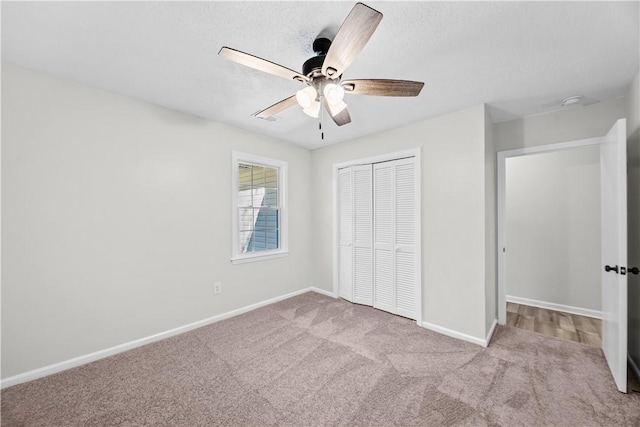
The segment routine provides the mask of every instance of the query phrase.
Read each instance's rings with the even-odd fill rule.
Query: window
[[[287,166],[286,162],[233,151],[232,160],[233,174],[232,178],[233,236],[233,242],[232,263],[256,261],[282,256],[288,254],[287,241],[287,214],[285,204],[286,187],[285,187]]]

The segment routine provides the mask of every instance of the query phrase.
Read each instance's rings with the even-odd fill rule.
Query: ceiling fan
[[[321,33],[313,43],[313,49],[316,55],[303,64],[301,73],[256,56],[227,47],[222,47],[219,54],[234,62],[271,74],[305,83],[307,87],[261,111],[254,113],[258,118],[267,119],[298,103],[307,115],[317,118],[323,106],[338,126],[350,123],[351,119],[343,98],[345,93],[364,95],[413,97],[419,94],[425,83],[403,80],[371,79],[342,80],[343,73],[351,64],[373,34],[382,18],[382,14],[372,8],[358,2],[353,8],[332,40]]]

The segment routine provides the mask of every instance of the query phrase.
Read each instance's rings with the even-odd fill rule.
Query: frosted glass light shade
[[[320,102],[318,101],[314,101],[311,105],[310,107],[303,109],[303,112],[308,115],[315,118],[318,118],[319,114],[320,106]]]
[[[328,106],[330,110],[331,115],[334,116],[339,113],[347,107],[346,103],[342,102],[344,101],[339,101],[338,103],[332,104],[328,104]]]
[[[304,109],[311,107],[313,102],[317,99],[317,92],[314,87],[309,86],[296,92],[296,99],[299,105]]]
[[[344,95],[344,90],[341,85],[330,83],[325,86],[323,90],[324,94],[329,105],[336,105],[342,102]]]

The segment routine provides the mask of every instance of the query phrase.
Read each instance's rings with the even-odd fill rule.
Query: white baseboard
[[[490,328],[485,339],[485,343],[484,347],[488,347],[489,344],[494,333],[498,323],[497,319],[494,319]]]
[[[329,291],[315,287],[311,287],[306,290],[311,291],[333,298],[338,298],[338,296],[331,291]]]
[[[454,338],[469,342],[480,346],[487,347],[488,343],[486,339],[479,338],[446,328],[428,322],[422,321],[422,327],[441,334]]]
[[[79,366],[129,350],[183,333],[239,315],[264,306],[286,299],[311,291],[327,296],[334,297],[333,293],[325,290],[314,287],[310,287],[289,293],[224,313],[166,331],[95,352],[29,371],[9,377],[0,381],[0,390],[11,386],[30,381]]]
[[[507,295],[505,300],[509,302],[537,307],[546,309],[584,316],[598,319],[602,319],[602,312],[600,311],[565,305],[535,300]]]
[[[629,352],[628,354],[628,360],[629,364],[637,379],[640,381],[640,369],[635,361]]]

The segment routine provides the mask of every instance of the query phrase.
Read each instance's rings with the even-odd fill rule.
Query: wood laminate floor
[[[593,318],[529,306],[507,302],[507,325],[540,333],[549,336],[561,338],[586,344],[601,347],[601,320]],[[628,366],[628,392],[640,392],[640,379],[636,378],[630,366]]]
[[[535,307],[512,303],[507,303],[507,325],[527,330],[534,331],[546,335],[578,342],[595,346],[601,347],[601,320],[593,318]]]

